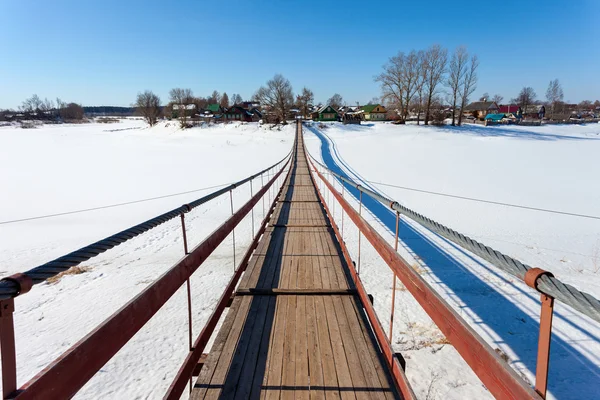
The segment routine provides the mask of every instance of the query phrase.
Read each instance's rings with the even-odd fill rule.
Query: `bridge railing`
[[[55,399],[70,398],[88,382],[159,310],[185,283],[187,292],[188,333],[189,352],[175,379],[168,390],[166,398],[179,398],[189,380],[191,390],[192,378],[203,351],[210,338],[265,227],[285,179],[284,173],[293,157],[293,149],[288,155],[278,162],[259,172],[196,200],[49,262],[22,273],[18,273],[0,280],[0,354],[2,361],[2,391],[4,399],[19,399],[38,398]],[[21,387],[17,388],[17,367],[14,324],[15,297],[26,294],[35,285],[71,268],[177,217],[181,219],[184,257],[139,294],[74,345]],[[192,310],[190,278],[199,267],[231,233],[233,237],[233,265],[234,273],[208,321],[195,341],[192,336]],[[231,216],[199,244],[189,251],[184,215],[197,207],[228,194],[230,199]],[[236,263],[236,251],[235,228],[249,213],[252,223],[252,236],[254,240],[240,262]],[[247,184],[250,186],[250,199],[234,213],[233,190]],[[261,199],[263,203],[263,221],[256,233],[254,220],[255,208]],[[265,211],[265,200],[266,196],[271,204],[269,211]],[[260,177],[260,184],[255,193],[254,184]]]
[[[499,398],[546,398],[554,298],[560,300],[600,322],[600,303],[594,297],[558,280],[549,272],[536,268],[532,268],[518,261],[419,214],[353,181],[330,170],[307,152],[312,167],[311,172],[318,177],[315,181],[328,210],[335,212],[336,203],[341,209],[341,229],[332,221],[343,248],[347,251],[344,239],[344,222],[350,220],[358,230],[358,243],[355,259],[348,262],[360,283],[361,246],[364,237],[393,271],[392,300],[388,341],[392,340],[396,286],[396,280],[400,280],[493,395]],[[541,293],[541,306],[536,373],[535,391],[475,332],[461,316],[457,314],[409,264],[398,252],[399,230],[401,217],[407,217],[434,232],[518,278]],[[396,214],[396,226],[393,247],[363,218],[363,196],[367,196],[389,207]],[[348,188],[357,189],[357,211],[348,200]]]

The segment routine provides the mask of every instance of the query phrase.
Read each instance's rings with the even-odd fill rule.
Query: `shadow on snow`
[[[537,347],[539,328],[539,322],[531,317],[496,290],[493,286],[471,271],[463,267],[457,259],[407,223],[401,221],[400,238],[414,255],[423,261],[455,301],[465,304],[461,308],[468,310],[475,323],[489,328],[502,338],[494,341],[494,345],[506,344],[519,356],[510,362],[521,361],[534,375],[536,369]],[[554,334],[552,338],[548,390],[556,397],[561,399],[576,398],[593,398],[596,394],[600,377],[600,368],[566,341]],[[327,167],[340,175],[352,180],[337,163],[344,164],[340,157],[336,155],[339,161],[335,161],[330,142],[325,134],[314,127],[305,125],[321,142],[321,152],[322,158]],[[391,232],[395,232],[396,214],[386,206],[367,196],[363,196],[363,205]],[[448,242],[455,249],[509,284],[501,275],[458,247]],[[591,341],[600,342],[598,337],[563,318],[562,320],[589,336]],[[346,185],[346,189],[358,200],[359,194],[357,190]],[[534,299],[533,295],[513,284],[522,293]],[[561,316],[555,310],[555,319]],[[518,130],[519,135],[527,134]],[[535,299],[539,304],[539,298],[535,295]],[[503,129],[505,134],[510,129]],[[556,136],[561,139],[565,137]]]

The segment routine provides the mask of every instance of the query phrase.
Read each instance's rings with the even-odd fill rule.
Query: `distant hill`
[[[131,116],[135,114],[135,107],[104,106],[85,106],[83,107],[85,115],[89,117],[100,116]]]

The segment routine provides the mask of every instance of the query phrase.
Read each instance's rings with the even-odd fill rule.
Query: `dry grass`
[[[50,284],[55,284],[59,282],[64,276],[71,275],[77,275],[85,273],[91,271],[92,267],[82,266],[74,266],[65,271],[58,274],[46,280]]]

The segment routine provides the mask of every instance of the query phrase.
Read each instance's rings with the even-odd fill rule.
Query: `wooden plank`
[[[276,323],[274,335],[269,352],[268,370],[263,381],[263,386],[267,386],[261,393],[261,398],[270,399],[279,399],[281,392],[282,378],[284,362],[284,355],[286,335],[289,314],[288,312],[289,296],[280,296],[276,298],[277,303],[276,316],[275,314]],[[281,270],[278,282],[273,282],[273,285],[280,287],[286,287],[289,280],[289,276],[290,268],[284,268],[284,264],[282,261],[281,266]],[[295,243],[286,243],[283,249],[284,251],[288,246],[293,250]]]
[[[241,298],[240,300],[234,301],[226,316],[222,326],[217,335],[205,363],[195,384],[193,389],[191,399],[203,399],[207,388],[201,388],[201,385],[208,385],[213,375],[225,344],[235,320],[235,316],[239,310],[241,303]]]
[[[299,399],[308,400],[310,396],[309,395],[309,377],[307,323],[306,308],[307,296],[297,296],[296,319],[296,336],[295,359],[296,363],[295,378],[295,387],[294,398]]]
[[[360,302],[359,297],[353,298],[341,298],[350,328],[357,350],[361,356],[363,369],[365,377],[370,384],[376,387],[381,387],[383,396],[376,396],[376,398],[381,398],[392,399],[396,397],[392,386],[390,377],[383,369],[383,360],[375,349],[376,344],[373,338],[368,333],[366,324],[362,317],[358,315],[361,312],[356,308]]]
[[[268,318],[265,322],[265,328],[262,333],[261,342],[259,346],[259,350],[251,387],[250,396],[244,397],[247,392],[247,388],[244,384],[240,386],[240,396],[235,395],[241,399],[251,398],[256,399],[261,395],[262,389],[262,385],[266,378],[269,370],[269,354],[271,345],[274,341],[275,331],[275,320],[277,313],[277,297],[270,297],[267,313]]]
[[[287,321],[287,315],[288,297],[276,297],[277,305],[275,319],[276,321],[269,351],[267,370],[263,380],[263,386],[267,386],[261,391],[261,399],[278,399],[280,395],[281,376],[283,367],[284,347],[285,336]]]
[[[330,299],[333,305],[333,311],[335,312],[339,330],[352,382],[357,399],[368,399],[372,398],[371,393],[369,390],[373,388],[365,377],[362,365],[362,360],[356,348],[344,308],[339,296],[332,296]],[[378,379],[376,384],[379,385]]]
[[[199,389],[194,395],[193,399],[209,398],[219,394],[234,351],[240,334],[244,325],[247,313],[251,302],[247,299],[241,298],[238,303],[236,298],[227,316],[224,325],[228,322],[227,319],[231,319],[233,322],[228,330],[222,330],[227,334],[226,339],[220,349],[211,349],[207,365],[207,374],[202,372],[195,387]],[[215,367],[211,366],[211,361],[217,361]],[[213,352],[218,360],[211,359]],[[208,370],[214,370],[211,375]],[[231,312],[236,309],[238,312]]]
[[[340,399],[340,391],[335,389],[340,386],[336,369],[335,360],[333,354],[333,347],[329,331],[328,320],[325,309],[324,298],[319,296],[314,296],[316,324],[320,354],[322,362],[323,381],[324,393],[326,399]]]
[[[243,329],[237,342],[234,354],[223,382],[223,387],[221,391],[218,395],[214,392],[208,392],[211,394],[215,393],[213,398],[230,398],[234,397],[242,370],[246,363],[252,359],[252,355],[248,353],[252,351],[252,343],[255,348],[260,338],[260,334],[264,326],[264,322],[266,318],[266,307],[269,301],[264,298],[256,298],[251,300],[250,308]],[[210,397],[207,392],[207,398],[212,398]]]
[[[281,395],[281,399],[294,399],[294,393],[293,389],[295,384],[296,362],[296,357],[295,346],[298,328],[296,321],[297,296],[285,296],[288,300],[288,306],[287,311],[288,315],[286,321],[287,323],[285,335],[284,356],[284,362],[281,383],[282,388]],[[294,257],[291,264],[287,278],[287,285],[282,288],[297,288],[298,268],[299,263],[298,259]],[[302,235],[294,237],[293,246],[294,252],[298,252],[302,245]]]
[[[317,328],[317,319],[315,305],[315,297],[311,296],[306,298],[306,313],[307,335],[307,350],[311,389],[310,392],[310,398],[313,400],[320,400],[325,399],[325,393],[323,389],[324,384],[323,373],[323,362],[321,358],[321,350],[319,342],[319,338]]]
[[[355,289],[333,289],[311,288],[248,288],[246,289],[238,289],[235,294],[235,296],[271,296],[294,295],[301,296],[320,295],[357,295],[358,291]],[[308,267],[303,269],[308,271]],[[306,280],[304,276],[302,280]]]

